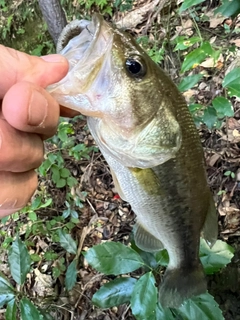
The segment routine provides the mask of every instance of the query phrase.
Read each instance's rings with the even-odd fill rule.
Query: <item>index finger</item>
[[[0,98],[1,100],[8,90],[16,83],[20,81],[26,81],[34,83],[44,88],[53,83],[57,82],[65,76],[68,70],[68,62],[63,56],[59,55],[49,55],[44,57],[40,57],[32,56],[22,52],[9,48],[0,45],[0,68],[1,72],[0,85]]]

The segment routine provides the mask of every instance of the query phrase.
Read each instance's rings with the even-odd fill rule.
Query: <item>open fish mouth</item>
[[[88,116],[94,115],[91,110],[90,101],[83,101],[86,97],[85,95],[88,91],[98,76],[106,60],[106,56],[111,50],[113,38],[113,29],[103,20],[102,16],[98,14],[94,14],[92,21],[82,20],[76,20],[67,25],[63,30],[59,38],[57,46],[57,52],[65,57],[69,63],[69,70],[67,75],[62,80],[55,84],[51,85],[46,89],[56,98],[59,103],[70,108],[78,111]]]

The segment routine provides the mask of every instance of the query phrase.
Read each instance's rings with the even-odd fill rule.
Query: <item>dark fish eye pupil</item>
[[[130,59],[126,61],[126,65],[127,65],[129,71],[133,74],[138,74],[141,70],[142,66],[141,65],[138,61],[131,59]]]
[[[141,78],[146,74],[146,70],[145,65],[144,65],[136,59],[132,58],[128,58],[125,63],[127,71],[128,71],[129,75],[135,78]]]

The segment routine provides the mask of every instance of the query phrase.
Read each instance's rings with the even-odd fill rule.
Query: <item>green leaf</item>
[[[211,46],[209,42],[204,42],[200,47],[190,52],[185,58],[182,64],[181,72],[184,72],[196,67],[197,66],[203,61],[204,61],[207,56],[211,55],[213,51]]]
[[[43,320],[43,316],[41,315],[39,311],[30,300],[25,297],[23,297],[20,301],[20,306],[21,320]]]
[[[8,260],[9,262],[11,274],[14,280],[20,285],[22,285],[25,281],[27,273],[30,271],[31,259],[26,246],[21,240],[17,237],[15,241],[12,244],[9,250]]]
[[[155,313],[156,306],[157,302],[157,289],[155,285],[155,279],[152,273],[153,272],[149,272],[140,277],[139,279],[135,285],[133,291],[131,298],[131,306],[133,315],[135,316],[137,320],[145,320],[149,317]]]
[[[193,298],[188,300],[178,309],[174,309],[176,315],[180,316],[185,320],[191,320],[196,319],[207,320],[211,319],[212,320],[224,320],[222,313],[217,303],[214,299],[209,293],[206,293],[201,295],[193,297]]]
[[[204,115],[203,113],[202,121],[206,124],[209,129],[212,129],[215,124],[217,120],[217,114],[215,109],[211,107],[208,107],[208,108],[204,110]]]
[[[72,177],[68,177],[67,180],[67,184],[70,188],[71,187],[75,186],[78,182],[76,178]]]
[[[162,308],[160,304],[158,302],[156,308],[155,314],[156,312],[156,320],[161,320],[159,319],[166,320],[172,320],[176,319],[173,315],[170,308]],[[182,320],[179,318],[177,318],[177,320]],[[151,318],[150,318],[146,320],[151,320]],[[193,319],[196,320],[198,319]],[[192,318],[191,320],[193,320]]]
[[[217,240],[213,247],[210,249],[205,240],[201,239],[200,246],[200,258],[204,268],[206,274],[212,274],[218,271],[224,267],[229,263],[230,263],[232,258],[234,254],[234,249],[226,243],[220,240]]]
[[[185,0],[179,9],[179,13],[181,13],[186,10],[193,6],[194,6],[203,2],[205,0]]]
[[[9,293],[14,293],[14,289],[11,285],[2,275],[1,273],[0,276],[0,297],[2,294]]]
[[[203,105],[199,104],[190,104],[188,107],[190,112],[193,113],[194,113],[202,109],[203,107]]]
[[[37,220],[37,216],[35,212],[34,211],[30,211],[28,215],[28,216],[31,221],[36,221]]]
[[[64,178],[66,178],[70,176],[71,174],[69,170],[70,169],[65,168],[61,168],[60,171],[60,176]]]
[[[111,307],[120,305],[130,301],[134,286],[137,281],[136,279],[129,277],[121,277],[109,282],[105,284],[93,295],[92,302],[97,306],[104,309],[107,308],[111,308]]]
[[[157,252],[155,257],[157,262],[159,265],[167,267],[169,262],[169,257],[168,253],[166,249],[164,249],[162,250],[158,252]]]
[[[230,101],[227,99],[223,97],[217,97],[212,100],[212,104],[215,109],[217,112],[217,114],[218,118],[222,118],[226,116],[231,117],[235,116],[234,115],[234,112],[233,107]]]
[[[73,288],[76,283],[77,279],[77,271],[78,273],[77,266],[77,260],[74,259],[70,264],[67,269],[66,273],[65,284],[67,290],[69,291]]]
[[[228,17],[235,16],[239,13],[240,13],[240,2],[237,0],[231,0],[233,1],[227,0],[222,0],[222,5],[214,11],[215,14],[220,13],[224,16]]]
[[[58,230],[58,234],[60,239],[60,245],[68,252],[74,254],[76,254],[77,250],[77,247],[76,243],[73,239],[70,234],[68,234],[63,230]]]
[[[12,299],[12,300],[8,302],[5,315],[5,320],[16,320],[17,318],[17,307],[15,299]]]
[[[111,242],[107,242],[102,244],[94,246],[90,249],[84,254],[86,259],[90,265],[98,271],[108,275],[112,274],[117,275],[126,273],[131,272],[143,266],[144,263],[141,257],[132,249],[120,243]]]
[[[197,74],[189,76],[186,77],[179,83],[178,88],[180,91],[181,92],[187,91],[189,89],[194,87],[203,76],[202,74]]]
[[[10,302],[11,300],[15,298],[15,294],[13,293],[3,293],[5,294],[1,294],[0,297],[0,308],[1,308],[6,304]]]
[[[180,50],[184,50],[188,48],[197,42],[201,42],[202,40],[201,38],[197,37],[186,38],[185,36],[180,36],[175,39],[176,45],[175,49],[173,50],[175,51]]]
[[[64,179],[59,179],[56,183],[56,187],[59,188],[64,188],[62,187],[66,186],[66,180]]]
[[[240,98],[240,67],[237,67],[228,73],[225,77],[223,81],[223,87],[226,87],[228,90],[228,94],[231,96],[229,97],[235,96],[239,98]]]

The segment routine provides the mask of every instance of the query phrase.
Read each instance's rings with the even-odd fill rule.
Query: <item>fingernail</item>
[[[41,56],[42,59],[47,62],[56,62],[54,63],[64,62],[66,59],[62,56],[58,54],[53,54],[49,55]]]
[[[38,91],[34,90],[30,99],[29,107],[28,112],[28,123],[31,127],[32,126],[44,127],[44,123],[47,116],[48,108],[48,103],[45,97],[40,93]]]

